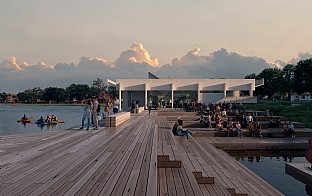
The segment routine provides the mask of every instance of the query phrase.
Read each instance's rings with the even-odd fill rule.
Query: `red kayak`
[[[17,120],[17,122],[27,123],[31,123],[31,119],[28,119],[24,120]]]

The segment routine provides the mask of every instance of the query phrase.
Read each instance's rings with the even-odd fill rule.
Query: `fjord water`
[[[263,179],[281,192],[287,196],[306,196],[307,194],[306,189],[311,189],[311,187],[306,185],[289,175],[285,173],[285,162],[302,163],[308,163],[304,156],[306,151],[302,150],[301,151],[295,150],[291,151],[260,151],[256,153],[245,152],[243,153],[237,153],[229,152],[229,154],[233,156],[245,166]]]
[[[39,132],[53,130],[64,130],[81,124],[82,110],[83,112],[82,106],[36,106],[20,104],[0,104],[0,136],[6,135],[19,134],[34,132]],[[33,123],[35,121],[41,117],[42,115],[45,119],[47,115],[51,116],[52,115],[56,115],[58,119],[63,121],[66,123],[61,123],[56,125],[44,126],[39,126]],[[27,123],[25,124],[21,123],[17,123],[17,119],[18,121],[25,113],[27,117],[33,117],[32,123]]]

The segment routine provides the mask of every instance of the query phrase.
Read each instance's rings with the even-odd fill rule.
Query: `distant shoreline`
[[[86,104],[52,104],[46,103],[38,104],[40,103],[33,104],[17,103],[0,103],[0,105],[10,105],[14,106],[12,105],[19,106],[17,105],[32,106],[83,106]]]

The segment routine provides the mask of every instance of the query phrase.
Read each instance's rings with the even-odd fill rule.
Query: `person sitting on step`
[[[177,135],[182,136],[186,136],[189,142],[190,140],[191,142],[190,135],[190,134],[194,134],[195,132],[196,131],[192,131],[182,127],[183,121],[181,118],[179,121],[179,126],[177,128]]]
[[[262,130],[261,125],[258,120],[257,123],[255,127],[255,135],[260,137],[264,137],[262,135]]]

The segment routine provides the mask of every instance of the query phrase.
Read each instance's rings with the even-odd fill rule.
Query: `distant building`
[[[11,94],[7,95],[7,98],[6,99],[8,103],[17,103],[18,101],[17,94]]]
[[[122,108],[129,108],[133,99],[140,99],[139,106],[146,106],[150,99],[155,104],[165,102],[167,107],[173,107],[173,102],[182,100],[185,103],[191,103],[193,100],[201,103],[233,102],[248,103],[257,103],[257,98],[252,95],[255,88],[264,84],[264,80],[246,79],[172,79],[170,78],[160,79],[154,75],[148,79],[117,79],[116,81],[117,91],[119,95],[123,100]]]
[[[292,94],[291,97],[291,101],[310,101],[312,100],[312,96],[311,93],[305,92],[307,93],[304,93],[300,95],[296,94]]]

